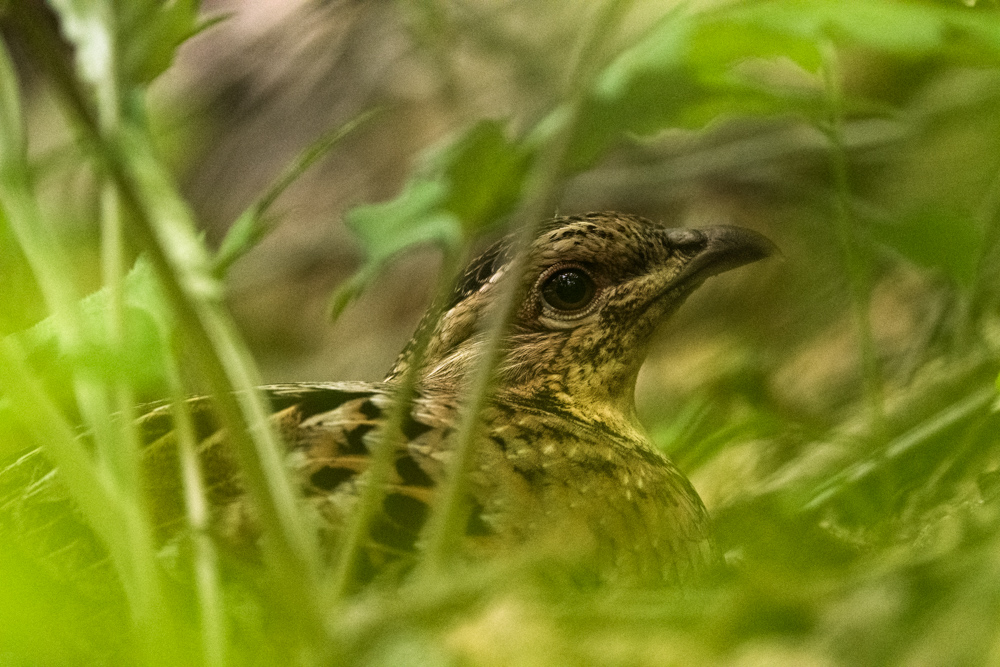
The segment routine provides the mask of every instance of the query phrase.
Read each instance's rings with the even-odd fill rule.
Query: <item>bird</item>
[[[365,485],[383,426],[408,373],[416,374],[413,397],[400,429],[380,505],[370,524],[357,576],[366,581],[419,559],[428,522],[445,479],[471,377],[486,352],[489,323],[506,280],[516,281],[518,300],[501,340],[499,359],[481,419],[466,483],[468,514],[461,540],[462,555],[475,560],[529,548],[583,568],[600,582],[674,583],[714,559],[707,509],[686,476],[651,441],[638,419],[634,397],[636,380],[657,328],[709,277],[773,255],[776,246],[759,232],[728,225],[699,228],[667,227],[638,216],[611,211],[555,217],[541,224],[517,263],[511,236],[494,244],[469,264],[446,299],[417,328],[427,334],[423,355],[412,339],[381,382],[319,382],[270,385],[261,388],[273,408],[272,420],[285,445],[284,460],[301,495],[302,511],[312,515],[324,553],[333,554]],[[208,397],[191,399],[214,538],[233,553],[256,553],[262,535],[235,457]],[[165,544],[183,533],[185,514],[171,406],[162,404],[142,416],[144,485],[158,538]]]

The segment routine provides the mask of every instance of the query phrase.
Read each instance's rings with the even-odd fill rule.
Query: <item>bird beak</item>
[[[677,277],[671,282],[675,285],[692,282],[697,284],[712,276],[781,253],[776,245],[766,237],[758,233],[744,228],[732,226],[715,226],[696,229],[671,230],[668,234],[668,238],[680,240],[679,246],[697,243],[704,246],[695,254]]]

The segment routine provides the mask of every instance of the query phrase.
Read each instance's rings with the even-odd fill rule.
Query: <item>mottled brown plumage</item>
[[[522,300],[506,337],[495,387],[484,416],[470,483],[472,507],[466,530],[466,550],[471,556],[529,546],[582,563],[601,579],[640,582],[672,581],[707,557],[709,538],[705,507],[686,478],[649,441],[636,417],[633,391],[653,331],[706,277],[768,256],[774,246],[760,235],[739,228],[667,229],[640,218],[608,212],[553,219],[530,245],[522,281]],[[395,454],[392,476],[366,552],[368,573],[419,552],[421,531],[444,476],[466,381],[483,353],[484,326],[510,264],[510,246],[500,242],[471,264],[439,320],[421,326],[434,326],[410,416],[402,428],[406,440]],[[383,382],[278,385],[265,388],[274,406],[276,422],[288,446],[287,461],[317,522],[329,554],[365,480],[372,447],[401,377],[412,362],[412,348],[408,346]],[[253,511],[242,488],[238,468],[211,413],[209,399],[193,399],[215,532],[230,547],[253,554],[258,536]],[[144,416],[147,482],[161,539],[169,542],[182,523],[183,510],[169,410],[165,406]]]

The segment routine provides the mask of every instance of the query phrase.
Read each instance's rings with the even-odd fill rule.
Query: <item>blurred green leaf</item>
[[[76,49],[76,63],[81,79],[91,85],[108,81],[111,71],[123,78],[118,84],[128,86],[147,84],[169,67],[179,46],[190,37],[216,22],[199,20],[200,0],[47,0],[61,18],[61,28],[64,36]]]
[[[331,299],[329,310],[332,318],[338,317],[347,305],[363,292],[368,285],[378,274],[389,259],[412,246],[427,243],[448,247],[458,246],[462,238],[462,227],[459,219],[443,208],[448,194],[446,187],[441,181],[415,179],[410,181],[397,199],[383,203],[357,207],[348,212],[345,222],[358,238],[366,257],[365,262],[359,270],[336,290]]]
[[[996,64],[1000,55],[1000,15],[898,1],[867,1],[799,0],[795,1],[739,3],[700,14],[673,13],[665,17],[640,40],[617,57],[598,77],[585,101],[571,144],[568,162],[572,171],[592,165],[614,143],[629,135],[646,136],[674,127],[699,128],[722,116],[800,113],[813,118],[826,108],[820,84],[813,88],[751,80],[736,67],[752,58],[787,59],[809,72],[817,72],[822,62],[819,46],[828,40],[836,44],[857,45],[900,56],[946,54],[950,45],[967,61],[972,50],[981,62]],[[975,44],[989,48],[962,47],[961,38],[971,38]],[[858,105],[860,101],[846,100],[849,109]]]
[[[726,23],[791,38],[797,47],[781,54],[793,59],[799,56],[805,56],[802,66],[812,70],[819,65],[818,55],[802,47],[804,41],[815,46],[827,39],[840,43],[860,44],[876,49],[901,54],[924,53],[941,45],[949,12],[943,8],[925,4],[892,0],[803,0],[781,1],[773,0],[768,2],[744,3],[724,9],[721,13]]]
[[[796,63],[807,71],[815,72],[822,64],[815,40],[792,34],[763,25],[753,25],[751,30],[739,16],[731,17],[727,11],[722,11],[719,15],[709,14],[702,16],[692,39],[690,62],[701,73],[728,70],[735,63],[748,58],[767,58],[784,57]]]
[[[117,34],[126,83],[132,85],[147,84],[164,72],[172,62],[178,47],[191,37],[222,19],[199,20],[200,0],[121,0],[116,3],[119,14]]]
[[[989,63],[996,64],[997,56],[1000,51],[1000,15],[997,11],[994,2],[993,12],[981,11],[977,12],[965,11],[952,17],[952,27],[971,38],[974,43],[970,49],[979,56],[983,52],[983,48],[974,48],[980,46],[993,51],[986,54],[990,56]]]
[[[364,112],[319,138],[297,156],[263,194],[254,201],[237,219],[230,228],[222,242],[214,260],[215,273],[223,275],[230,266],[258,243],[271,231],[272,225],[268,224],[267,213],[278,198],[293,183],[311,166],[326,154],[344,138],[379,113],[381,109],[373,109]]]
[[[525,148],[507,139],[499,121],[485,120],[471,127],[458,138],[426,156],[398,197],[388,202],[359,206],[348,212],[345,222],[358,238],[367,260],[358,273],[337,291],[332,300],[331,310],[336,315],[377,275],[384,263],[397,254],[417,245],[431,244],[454,251],[467,239],[489,227],[511,211],[517,202],[529,162],[529,153]]]
[[[971,38],[982,47],[980,57],[995,64],[1000,53],[1000,15],[993,8],[984,10],[899,0],[772,0],[765,2],[738,3],[706,14],[698,43],[698,47],[707,47],[708,51],[695,56],[701,61],[721,56],[730,59],[754,56],[784,56],[813,72],[820,65],[819,46],[826,40],[845,45],[856,45],[901,56],[946,55],[949,47],[958,46],[962,38]]]
[[[891,222],[873,223],[869,228],[877,239],[919,266],[939,270],[957,284],[967,288],[971,286],[975,278],[984,238],[982,227],[971,215],[941,206],[927,205],[916,209]]]
[[[638,42],[618,56],[597,78],[583,103],[566,158],[570,170],[581,170],[595,162],[609,146],[627,134],[647,135],[670,127],[680,111],[694,99],[698,99],[703,92],[688,67],[687,53],[693,24],[691,16],[675,12],[662,19]]]
[[[123,286],[125,310],[123,345],[119,347],[110,344],[107,310],[110,306],[110,291],[105,288],[80,300],[80,310],[84,338],[78,350],[69,358],[60,350],[58,324],[53,317],[47,318],[28,330],[15,335],[26,350],[34,367],[40,369],[51,383],[69,379],[74,372],[84,369],[110,382],[126,379],[137,388],[152,392],[161,384],[164,373],[163,362],[174,323],[152,269],[146,260],[140,259],[125,279]]]
[[[442,207],[456,216],[461,222],[466,233],[473,234],[486,228],[511,211],[517,203],[528,168],[529,156],[526,150],[506,137],[502,123],[487,119],[475,125],[463,136],[429,159],[430,173],[439,172],[449,191]]]
[[[114,51],[116,39],[112,28],[114,21],[112,3],[105,0],[47,0],[60,18],[60,26],[63,37],[75,47],[75,64],[79,78],[90,86],[94,86],[107,79],[115,69],[114,58]]]
[[[426,156],[398,197],[390,201],[356,207],[347,214],[346,223],[359,238],[369,262],[380,262],[413,245],[427,242],[455,248],[464,238],[485,228],[510,211],[516,202],[528,164],[528,154],[524,149],[507,139],[499,122],[488,120],[474,125],[458,138]]]
[[[358,238],[369,263],[380,264],[396,254],[414,245],[425,243],[453,246],[459,243],[462,237],[462,222],[444,206],[448,196],[447,186],[444,182],[419,179],[411,181],[397,199],[384,203],[357,207],[348,213],[346,223]]]

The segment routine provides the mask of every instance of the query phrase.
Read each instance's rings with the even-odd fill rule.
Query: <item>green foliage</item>
[[[645,38],[621,54],[599,74],[581,107],[580,120],[571,141],[568,161],[575,169],[583,169],[592,164],[612,143],[629,133],[648,135],[671,126],[678,113],[699,91],[689,77],[684,56],[691,28],[691,18],[675,14],[663,18]]]
[[[110,289],[105,288],[81,300],[79,310],[83,339],[78,348],[67,353],[60,349],[59,326],[55,318],[49,317],[16,336],[23,348],[30,351],[31,361],[45,378],[49,378],[53,387],[68,387],[75,372],[89,373],[102,382],[113,384],[127,379],[143,395],[150,397],[162,396],[166,389],[164,360],[167,356],[175,322],[149,263],[140,259],[129,273],[122,285],[124,307],[122,327],[124,335],[122,342],[116,342],[108,329],[107,313],[110,309]]]
[[[824,40],[833,40],[846,45],[858,45],[899,56],[911,57],[929,54],[948,57],[952,48],[967,38],[986,48],[978,52],[983,64],[995,64],[1000,34],[992,11],[973,12],[960,8],[913,2],[865,2],[861,0],[803,0],[790,2],[773,1],[745,3],[720,10],[715,19],[731,30],[738,26],[745,30],[727,50],[733,56],[733,47],[748,49],[742,56],[771,54],[790,58],[806,69],[815,69],[822,63],[818,51]],[[762,51],[752,38],[760,31],[765,37],[766,50]],[[711,18],[705,29],[714,30],[717,24]]]
[[[415,174],[397,198],[389,202],[358,207],[349,212],[345,222],[357,236],[366,257],[366,263],[356,276],[333,296],[332,312],[336,315],[365,288],[390,259],[414,245],[433,244],[452,254],[463,245],[489,229],[499,220],[509,214],[517,202],[528,167],[527,150],[507,140],[500,122],[483,120],[440,149],[426,156],[415,170]]]
[[[356,129],[373,118],[378,110],[365,112],[322,137],[304,151],[264,193],[234,221],[220,247],[214,261],[216,273],[223,275],[234,262],[259,243],[271,229],[267,216],[270,208],[286,189],[311,166]]]
[[[995,7],[888,0],[736,2],[706,11],[676,8],[634,35],[625,28],[628,3],[611,4],[567,77],[570,84],[528,119],[475,119],[418,160],[396,199],[355,207],[345,218],[366,260],[333,298],[336,313],[410,247],[432,245],[453,259],[478,238],[551,202],[563,184],[586,170],[607,165],[672,166],[646,148],[678,127],[702,133],[783,123],[802,132],[768,168],[792,167],[768,185],[780,200],[767,221],[803,274],[767,321],[741,328],[736,351],[706,371],[690,394],[651,409],[653,438],[705,487],[719,487],[713,507],[719,548],[728,564],[683,591],[578,591],[536,563],[496,563],[420,587],[362,592],[331,613],[324,605],[322,556],[283,472],[281,451],[252,388],[259,377],[221,301],[226,270],[271,230],[270,207],[293,180],[369,116],[364,114],[314,143],[239,217],[216,255],[209,251],[150,136],[144,108],[148,85],[169,67],[180,44],[206,26],[196,1],[55,0],[1,5],[5,31],[61,101],[102,209],[86,213],[101,230],[103,287],[84,298],[70,241],[42,212],[47,194],[39,180],[17,71],[0,52],[0,238],[17,248],[19,294],[39,294],[42,304],[4,303],[0,323],[10,327],[44,310],[42,321],[0,339],[0,580],[0,655],[20,662],[208,664],[279,661],[319,664],[332,657],[361,664],[526,662],[631,664],[654,654],[678,663],[984,664],[996,656],[996,605],[1000,599],[1000,425],[997,287],[1000,214],[985,179],[948,174],[962,186],[943,194],[935,164],[945,156],[942,126],[968,127],[968,171],[996,171],[996,82],[1000,77],[1000,16]],[[271,547],[261,571],[250,576],[217,561],[192,515],[191,540],[161,549],[148,522],[137,471],[140,455],[129,417],[141,399],[179,397],[204,385],[217,394]],[[48,533],[24,529],[23,503],[45,486],[54,464],[62,481],[39,521],[87,536],[38,559]],[[103,598],[86,590],[87,572],[66,587],[55,563],[72,562],[82,545],[110,556],[98,570],[112,580]],[[443,1],[426,5],[437,31],[429,59],[441,65],[464,28]],[[739,147],[713,153],[714,176],[725,186],[758,155]],[[33,630],[75,627],[48,647]],[[905,145],[877,129],[887,117],[904,129]],[[818,399],[800,395],[796,382],[820,388]],[[87,445],[76,437],[77,423],[93,434]],[[783,290],[775,279],[753,296]],[[887,292],[908,303],[875,301]],[[484,43],[504,34],[482,28]],[[40,445],[45,457],[18,450]]]
[[[527,156],[524,149],[506,139],[502,125],[495,121],[482,121],[445,146],[424,158],[400,196],[391,202],[354,208],[346,222],[358,236],[366,255],[372,263],[380,264],[412,245],[431,243],[447,248],[457,248],[464,239],[489,228],[491,224],[509,213],[518,200],[520,182],[526,177]]]
[[[148,84],[168,69],[174,58],[177,48],[191,37],[215,22],[199,18],[200,4],[199,0],[177,0],[169,3],[158,0],[139,0],[135,1],[120,1],[114,4],[117,22],[116,36],[119,40],[120,59],[125,80],[131,84]]]
[[[967,288],[975,282],[983,241],[983,233],[980,223],[970,215],[942,208],[936,210],[932,208],[922,208],[902,215],[899,220],[886,224],[873,224],[870,228],[874,236],[891,248],[919,266],[939,270],[957,284]]]

